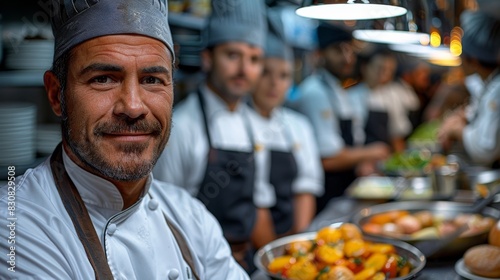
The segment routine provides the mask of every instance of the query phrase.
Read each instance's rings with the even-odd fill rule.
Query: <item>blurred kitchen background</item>
[[[0,170],[7,170],[6,166],[15,165],[18,176],[28,168],[36,165],[48,156],[60,139],[58,120],[52,113],[46,97],[43,85],[43,72],[51,67],[53,40],[49,21],[48,0],[1,1],[0,10]],[[403,47],[403,52],[428,61],[431,66],[431,81],[433,86],[427,89],[425,98],[431,98],[437,85],[441,83],[460,83],[464,78],[459,66],[461,30],[459,26],[460,14],[465,10],[478,8],[477,0],[390,0],[391,4],[402,5],[410,11],[403,16],[381,20],[347,21],[343,23],[356,29],[388,29],[420,32],[429,35],[427,39],[412,45]],[[199,54],[202,46],[202,38],[201,33],[206,17],[210,12],[210,0],[169,0],[169,18],[177,55],[176,90],[176,103],[196,87],[203,76],[200,70]],[[295,11],[303,1],[266,0],[267,5],[280,8],[280,15],[284,22],[287,40],[294,46],[295,56],[295,79],[296,85],[314,69],[315,62],[312,53],[316,43],[314,30],[318,21],[297,16]],[[394,44],[393,50],[398,51],[398,43],[397,39],[391,39]],[[0,173],[0,181],[6,177],[7,171]],[[361,49],[367,43],[360,40],[359,45]],[[293,87],[288,98],[293,99]]]

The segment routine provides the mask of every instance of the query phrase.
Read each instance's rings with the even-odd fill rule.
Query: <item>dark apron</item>
[[[316,199],[316,212],[318,213],[323,210],[330,200],[334,197],[338,197],[343,195],[345,190],[356,178],[354,168],[342,171],[329,172],[325,172],[325,183],[324,194]],[[349,147],[353,146],[354,142],[353,132],[352,125],[352,119],[343,119],[337,118],[339,121],[339,126],[341,131],[341,135],[344,141],[345,145]],[[331,91],[330,86],[323,75],[321,79],[326,89]],[[335,113],[335,109],[331,111]],[[331,108],[334,108],[333,103]]]
[[[292,151],[280,151],[270,150],[271,165],[269,182],[273,185],[276,196],[276,204],[272,207],[270,209],[275,229],[275,233],[278,235],[282,235],[288,232],[292,229],[294,221],[294,195],[292,191],[292,182],[296,179],[298,172],[296,161]]]
[[[369,110],[368,115],[365,126],[365,132],[366,136],[365,140],[365,144],[368,144],[376,142],[383,142],[391,146],[390,140],[389,129],[388,123],[389,125],[389,116],[387,112],[381,111],[375,111]]]
[[[62,144],[60,143],[56,148],[50,160],[51,168],[56,187],[65,208],[73,223],[76,232],[85,250],[88,259],[95,273],[95,280],[114,280],[113,276],[108,264],[106,255],[99,239],[85,205],[77,189],[66,171],[62,157]],[[194,279],[199,280],[200,278],[195,270],[194,261],[186,241],[180,232],[169,220],[164,213],[165,220],[175,238],[181,252],[183,258],[190,268],[193,274]]]
[[[256,218],[256,208],[253,202],[254,180],[255,171],[253,150],[249,152],[234,151],[214,148],[211,140],[205,107],[205,102],[199,89],[197,92],[199,99],[206,133],[209,147],[209,151],[207,165],[197,198],[202,201],[219,222],[222,228],[225,237],[230,245],[234,256],[236,253],[248,255],[250,252],[250,237],[253,230]],[[253,262],[242,263],[240,259],[236,259],[247,270],[252,266]]]
[[[412,131],[422,123],[422,111],[420,110],[410,110],[408,113],[408,117],[412,126]]]

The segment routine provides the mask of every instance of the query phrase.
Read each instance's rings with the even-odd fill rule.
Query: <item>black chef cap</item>
[[[323,49],[327,47],[332,44],[353,40],[352,31],[347,29],[347,28],[332,24],[324,22],[320,22],[317,28],[317,34],[319,49]]]
[[[464,11],[461,16],[461,24],[464,31],[464,35],[462,38],[462,52],[466,55],[487,63],[500,63],[500,20],[496,19],[481,11]]]

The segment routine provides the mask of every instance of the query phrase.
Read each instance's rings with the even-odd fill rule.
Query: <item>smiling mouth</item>
[[[108,138],[110,138],[116,141],[125,142],[143,142],[148,140],[153,137],[153,134],[149,133],[112,133],[108,134],[107,133],[103,134],[103,137]]]

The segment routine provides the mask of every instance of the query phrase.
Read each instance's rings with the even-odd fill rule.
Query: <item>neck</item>
[[[272,108],[265,107],[263,106],[259,106],[257,103],[253,102],[253,104],[252,104],[254,109],[257,113],[265,118],[271,118]]]
[[[490,69],[482,71],[482,73],[478,71],[483,81],[487,81],[491,79],[500,72],[500,68],[498,67],[494,69]]]
[[[119,181],[108,178],[102,174],[81,161],[72,151],[71,149],[65,141],[63,141],[63,147],[65,151],[69,158],[81,168],[85,170],[90,173],[109,181],[117,188],[120,193],[122,197],[123,203],[123,210],[129,207],[139,200],[140,196],[144,189],[148,178],[146,177],[138,180],[132,181]]]
[[[221,93],[212,83],[208,82],[207,81],[207,85],[210,90],[223,100],[227,107],[229,111],[234,112],[237,108],[241,100],[241,98]]]

